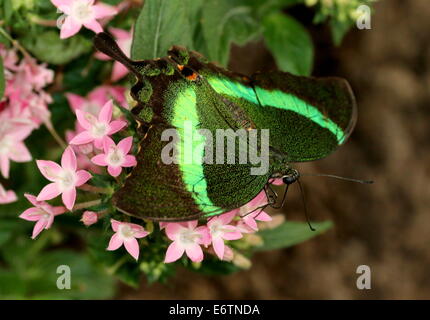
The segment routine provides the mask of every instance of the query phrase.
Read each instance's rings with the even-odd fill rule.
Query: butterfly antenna
[[[96,49],[105,54],[124,65],[128,69],[139,78],[142,78],[142,74],[139,72],[139,68],[137,67],[136,62],[130,59],[124,54],[115,41],[109,34],[105,32],[101,32],[96,34],[93,40],[94,45]]]
[[[341,180],[353,182],[364,184],[373,184],[374,181],[370,180],[363,180],[351,178],[348,178],[340,176],[328,174],[310,174],[302,173],[301,176],[314,176],[327,177],[336,179]]]
[[[312,231],[316,231],[316,229],[312,227],[307,210],[305,195],[304,190],[301,183],[299,179],[298,178],[297,182],[299,186],[301,192],[302,200],[304,208],[305,215],[307,222],[307,223],[309,227]]]

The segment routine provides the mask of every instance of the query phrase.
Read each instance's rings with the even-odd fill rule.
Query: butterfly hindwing
[[[253,75],[251,83],[255,91],[258,102],[260,108],[252,113],[255,122],[264,126],[272,124],[271,145],[287,154],[288,159],[293,162],[308,161],[319,159],[328,155],[345,142],[355,125],[356,121],[356,109],[355,100],[351,89],[347,81],[339,78],[322,78],[302,77],[283,72],[277,71]]]

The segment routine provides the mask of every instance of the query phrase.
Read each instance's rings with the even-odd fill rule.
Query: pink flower
[[[122,139],[116,146],[112,138],[106,137],[104,141],[104,145],[103,147],[104,153],[95,156],[90,160],[97,165],[102,166],[107,166],[109,174],[116,178],[121,172],[123,167],[132,167],[136,165],[136,158],[132,155],[128,155],[129,152],[132,146],[132,142],[133,138],[129,137]]]
[[[243,220],[239,220],[236,225],[237,230],[241,233],[247,233],[247,234],[251,233],[255,233],[256,231],[248,226]]]
[[[98,220],[98,216],[96,212],[90,211],[85,211],[82,216],[81,220],[84,224],[85,226],[89,226],[96,223]]]
[[[111,221],[112,229],[116,232],[111,238],[107,250],[111,251],[116,250],[124,244],[125,248],[134,259],[138,260],[139,254],[139,246],[137,238],[142,238],[148,235],[150,232],[145,231],[143,227],[137,224],[121,222],[113,219]]]
[[[96,21],[105,17],[112,16],[118,13],[116,9],[108,5],[101,3],[94,6],[94,0],[51,0],[54,6],[67,15],[61,27],[60,39],[64,39],[70,37],[77,33],[81,29],[82,25],[96,33],[103,32],[101,25]]]
[[[198,221],[197,220],[184,223],[168,223],[165,227],[166,234],[169,239],[173,241],[169,246],[167,250],[164,262],[169,263],[173,262],[181,258],[184,253],[194,262],[201,262],[203,259],[203,252],[200,246],[206,244],[209,238],[208,230],[205,226],[197,227]]]
[[[38,201],[36,197],[29,194],[25,194],[25,197],[35,206],[24,211],[19,217],[25,220],[30,221],[37,221],[33,229],[32,238],[33,239],[44,229],[49,229],[54,221],[54,217],[63,213],[67,210],[61,206],[54,207],[42,201]]]
[[[125,93],[126,89],[121,86],[112,86],[104,85],[97,87],[93,90],[85,97],[83,97],[73,93],[66,93],[66,97],[73,112],[79,110],[90,113],[97,117],[102,107],[111,99],[118,102],[122,107],[127,108],[127,102],[125,97]]]
[[[241,238],[242,234],[238,231],[236,227],[230,224],[236,214],[234,211],[232,211],[212,218],[208,221],[207,226],[211,235],[212,243],[215,252],[219,259],[223,259],[225,250],[225,245],[224,240],[236,240]]]
[[[75,154],[71,146],[70,146],[65,149],[61,159],[61,166],[52,161],[37,160],[37,165],[42,174],[49,180],[52,182],[43,188],[37,197],[38,201],[53,199],[62,193],[62,200],[67,209],[72,210],[76,199],[76,188],[84,184],[91,178],[91,174],[84,170],[77,171],[77,163]]]
[[[261,207],[267,204],[267,199],[266,195],[264,191],[261,191],[255,198],[245,205],[238,209],[238,213],[242,220],[244,224],[245,224],[254,231],[258,231],[257,221],[263,221],[267,222],[272,220],[271,216],[266,213],[266,212],[261,210]]]
[[[3,186],[0,183],[0,204],[4,204],[11,203],[17,201],[17,197],[15,193],[11,190],[5,190]]]
[[[41,89],[53,81],[53,71],[47,68],[45,64],[37,64],[36,60],[30,57],[25,57],[19,61],[18,57],[14,49],[3,50],[3,46],[0,46],[0,54],[4,60],[6,84],[4,98],[0,106],[0,113],[5,114],[12,119],[16,119],[25,120],[31,124],[33,128],[37,128],[42,122],[49,120],[50,114],[47,105],[52,102],[52,97]]]
[[[132,32],[116,28],[109,28],[110,33],[113,35],[118,45],[127,57],[130,57],[131,46],[132,42]],[[122,78],[128,74],[128,69],[122,64],[117,61],[114,61],[111,77],[111,81],[115,82]],[[98,52],[94,55],[98,58],[102,60],[108,60],[111,58],[106,55],[100,52]]]
[[[113,106],[112,100],[109,100],[103,107],[100,112],[97,119],[93,114],[83,112],[80,110],[76,110],[76,114],[79,124],[83,127],[85,131],[81,132],[70,141],[70,144],[80,145],[82,144],[86,144],[90,142],[94,142],[95,147],[101,149],[103,146],[103,141],[106,137],[115,133],[119,131],[126,126],[126,122],[122,120],[117,120],[111,121],[112,118]]]
[[[2,114],[0,117],[0,169],[4,178],[9,178],[10,160],[17,162],[27,162],[32,159],[31,155],[23,142],[24,138],[25,140],[34,128],[32,126],[13,122],[11,118]]]
[[[21,62],[20,67],[24,73],[27,83],[32,85],[36,90],[40,90],[48,84],[53,82],[54,76],[54,72],[47,68],[47,63],[41,64],[37,64],[36,60],[32,58],[27,58]]]

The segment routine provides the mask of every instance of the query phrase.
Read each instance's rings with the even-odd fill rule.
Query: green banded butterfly
[[[346,141],[354,128],[357,116],[355,98],[347,81],[339,78],[317,78],[296,76],[285,72],[276,71],[255,74],[250,77],[229,71],[209,62],[199,53],[177,46],[172,47],[167,56],[156,60],[133,61],[126,57],[107,33],[98,33],[94,40],[96,48],[124,65],[138,78],[130,92],[137,103],[132,112],[140,127],[139,131],[142,137],[136,166],[120,188],[114,194],[113,201],[118,210],[133,217],[163,221],[182,221],[221,214],[246,204],[264,189],[271,179],[282,177],[287,185],[298,179],[298,172],[291,167],[291,163],[316,160],[325,157]],[[240,163],[240,154],[235,154],[233,163],[199,163],[186,161],[184,149],[176,150],[176,163],[164,163],[160,157],[166,145],[163,133],[170,129],[176,130],[180,142],[188,141],[199,158],[207,156],[207,149],[201,147],[202,143],[207,146],[208,138],[200,133],[203,128],[215,136],[217,130],[243,130],[253,132],[265,129],[270,131],[268,166],[267,171],[257,175],[250,174],[250,169],[258,167],[254,162]],[[244,140],[239,138],[235,142],[238,147]],[[249,153],[252,146],[248,143]]]

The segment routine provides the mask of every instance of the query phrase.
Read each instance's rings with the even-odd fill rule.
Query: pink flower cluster
[[[272,219],[267,213],[259,209],[266,204],[266,195],[262,192],[245,206],[232,211],[209,219],[205,225],[198,226],[198,220],[176,223],[160,222],[160,229],[164,229],[168,239],[172,241],[167,250],[164,263],[169,263],[173,262],[181,258],[185,254],[194,262],[201,262],[204,256],[202,247],[209,252],[211,246],[216,256],[222,260],[231,260],[233,257],[233,250],[224,242],[241,239],[244,233],[253,233],[258,231],[257,221],[271,221]],[[116,250],[124,244],[126,250],[137,260],[139,255],[139,247],[136,239],[145,237],[149,234],[142,226],[135,224],[125,222],[121,222],[111,219],[112,229],[116,232],[112,237],[107,250]]]
[[[31,155],[24,143],[24,141],[31,133],[35,129],[39,127],[41,123],[49,122],[50,114],[47,106],[52,101],[51,96],[42,89],[52,82],[54,74],[52,70],[46,68],[46,64],[39,64],[32,58],[28,56],[20,59],[15,49],[7,49],[0,43],[0,55],[3,59],[5,80],[5,90],[3,98],[0,101],[0,173],[5,178],[9,178],[10,162],[27,162],[32,159]],[[16,197],[10,191],[7,195],[0,191],[0,203],[5,203],[15,201]]]
[[[97,103],[104,100],[100,96],[113,89],[115,93],[115,88],[106,87],[90,94],[89,104],[86,99],[76,95],[69,94],[68,98],[77,117],[76,132],[69,132],[70,144],[65,150],[61,158],[61,166],[53,161],[37,160],[37,165],[43,176],[51,182],[43,188],[35,199],[29,200],[38,208],[38,204],[43,203],[43,207],[47,208],[48,204],[44,201],[53,199],[61,195],[65,210],[73,210],[77,195],[77,188],[81,187],[89,181],[92,175],[83,168],[90,163],[99,166],[107,166],[108,173],[115,177],[119,176],[123,167],[131,167],[136,165],[135,156],[128,154],[132,147],[132,137],[126,137],[117,144],[112,140],[111,136],[126,127],[127,123],[121,119],[113,119],[113,101],[109,100],[101,106]],[[53,216],[48,209],[40,216],[47,221],[42,229],[39,222],[34,226],[33,237],[37,236],[43,228],[47,229],[52,224]],[[81,220],[88,226],[97,221],[97,212],[86,211]],[[31,217],[26,214],[21,215],[22,219],[33,221],[34,212]]]
[[[136,166],[136,159],[131,153],[133,138],[128,136],[116,143],[111,139],[112,135],[122,130],[127,124],[119,114],[114,114],[113,99],[119,103],[122,107],[127,108],[125,96],[125,87],[104,85],[96,88],[85,97],[70,93],[65,94],[69,103],[77,118],[74,131],[66,131],[66,139],[69,145],[65,150],[62,156],[60,165],[52,161],[38,160],[37,164],[40,171],[50,182],[40,192],[35,199],[27,197],[33,205],[42,203],[45,211],[41,216],[48,222],[41,227],[42,223],[37,223],[34,228],[33,237],[37,236],[43,228],[47,229],[52,224],[53,216],[48,218],[49,211],[45,210],[49,205],[44,201],[53,199],[60,195],[66,210],[74,210],[77,194],[77,188],[88,190],[94,188],[85,184],[91,179],[91,173],[102,173],[105,166],[110,176],[117,177],[122,173],[122,168]],[[15,90],[19,85],[34,84],[32,90],[39,94],[40,98],[30,97],[26,99],[31,107],[29,111],[33,118],[29,128],[26,122],[18,121],[16,125],[9,119],[2,121],[0,113],[0,168],[3,175],[7,176],[9,165],[9,159],[16,161],[28,161],[32,159],[22,142],[30,133],[34,126],[46,121],[50,114],[45,104],[50,102],[50,97],[40,91],[47,83],[52,81],[53,73],[44,72],[44,66],[37,66],[33,61],[31,68],[26,66],[25,71],[33,77],[29,79],[20,78],[17,86],[7,85],[8,90],[12,90],[14,96],[23,97],[22,90]],[[114,17],[116,13],[125,8],[121,4],[116,8],[98,1],[90,0],[51,0],[52,4],[63,14],[60,35],[62,39],[75,35],[83,26],[97,33],[103,31],[102,26]],[[120,29],[111,28],[110,30],[117,39],[122,49],[129,54],[131,45],[131,33]],[[125,68],[114,62],[111,80],[116,81],[124,77],[127,73]],[[82,217],[82,222],[88,226],[97,222],[100,213],[85,211]],[[12,202],[16,197],[12,191],[7,191],[0,185],[0,203]],[[15,55],[10,55],[6,51],[3,55],[6,68],[14,65]],[[21,218],[32,221],[36,221],[32,213],[31,220],[27,214],[22,214]],[[3,131],[7,139],[2,147],[2,135]],[[16,110],[15,114],[22,116],[22,110]],[[107,60],[105,57],[98,55],[99,59]],[[2,128],[3,123],[7,124],[6,128]],[[0,112],[4,108],[0,104]],[[15,72],[15,68],[9,68]]]

